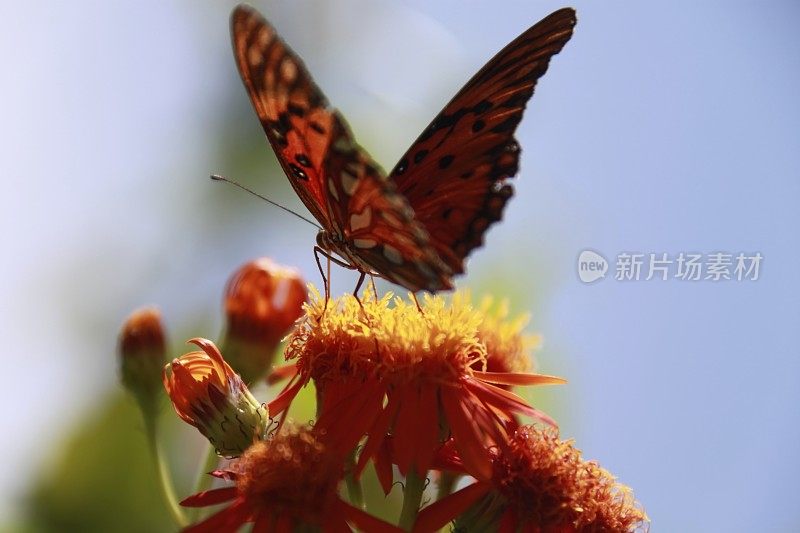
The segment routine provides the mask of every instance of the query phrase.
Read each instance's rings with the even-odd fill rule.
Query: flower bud
[[[307,297],[305,282],[296,270],[278,265],[266,257],[249,262],[239,268],[229,280],[225,292],[224,303],[226,315],[226,327],[222,345],[228,362],[242,377],[246,383],[252,383],[265,376],[280,342],[303,312],[302,306]]]
[[[227,457],[238,457],[254,442],[263,439],[267,423],[266,409],[254,398],[242,380],[225,361],[218,349],[211,341],[199,338],[189,340],[203,350],[188,353],[174,360],[163,369],[163,383],[177,413],[183,420],[197,428],[215,447],[218,454]]]
[[[160,378],[162,369],[166,359],[165,337],[159,312],[156,308],[151,307],[138,310],[131,314],[125,322],[120,333],[118,349],[120,357],[121,383],[134,395],[146,418],[154,416],[157,408],[160,395]]]

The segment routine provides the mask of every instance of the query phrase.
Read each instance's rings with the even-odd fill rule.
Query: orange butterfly
[[[388,177],[355,141],[342,115],[331,107],[297,55],[293,53],[261,15],[248,6],[241,5],[234,9],[231,22],[234,52],[238,68],[265,133],[295,191],[321,225],[314,252],[319,266],[318,253],[361,273],[358,287],[369,272],[413,291],[438,291],[452,288],[452,276],[464,272],[464,260],[473,249],[482,245],[485,231],[502,217],[502,212],[514,189],[505,181],[517,174],[520,148],[513,135],[538,79],[546,72],[551,57],[559,52],[571,37],[576,20],[574,9],[561,8],[524,32],[489,61],[451,100],[402,157]],[[336,253],[344,262],[330,256]]]

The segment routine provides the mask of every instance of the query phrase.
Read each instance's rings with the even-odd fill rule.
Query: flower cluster
[[[310,302],[296,287],[303,282],[294,272],[264,259],[244,266],[228,285],[226,304],[228,320],[220,350],[210,339],[191,339],[201,349],[176,358],[163,369],[163,384],[179,417],[197,428],[229,463],[210,474],[228,485],[202,491],[181,501],[183,506],[198,508],[225,503],[224,507],[188,529],[196,532],[234,531],[251,522],[254,531],[437,531],[451,523],[463,531],[628,532],[647,528],[647,518],[628,490],[594,462],[585,462],[571,442],[559,440],[556,422],[513,391],[516,387],[565,383],[562,378],[534,372],[530,352],[539,340],[523,333],[527,318],[509,319],[508,306],[488,299],[474,306],[468,293],[457,293],[448,298],[426,295],[421,303],[367,290],[360,299],[350,295],[328,301],[312,289]],[[381,487],[387,495],[401,480],[404,506],[393,525],[372,515],[362,501],[361,478],[367,464],[373,463]],[[288,413],[300,390],[314,386],[318,406],[313,426],[295,426]],[[259,404],[247,386],[265,379],[267,384],[286,382],[267,404]],[[283,365],[265,376],[275,346],[288,330]],[[422,504],[427,479],[439,480],[438,499]],[[459,477],[466,481],[464,488],[452,493]]]

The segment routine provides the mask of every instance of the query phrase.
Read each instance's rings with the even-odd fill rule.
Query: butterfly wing
[[[570,38],[576,21],[575,10],[563,7],[528,29],[491,59],[454,97],[423,132],[394,168],[390,176],[414,210],[416,218],[429,232],[433,246],[442,259],[457,273],[463,272],[463,261],[473,249],[482,245],[484,233],[490,225],[500,220],[506,203],[513,193],[512,186],[505,181],[517,173],[520,148],[513,135],[527,103],[533,94],[537,80],[546,72],[551,57],[559,52]]]
[[[282,167],[299,197],[328,233],[347,244],[346,249],[336,249],[354,266],[363,271],[372,271],[411,290],[450,288],[449,276],[453,272],[439,257],[430,244],[427,232],[415,219],[407,201],[397,193],[395,186],[355,141],[343,117],[329,106],[327,99],[313,81],[304,65],[260,14],[248,6],[239,5],[233,12],[231,21],[234,52],[238,68],[257,114]]]
[[[342,141],[332,146],[327,158],[325,169],[332,203],[339,211],[334,210],[334,216],[342,221],[340,239],[348,245],[339,252],[364,272],[374,271],[383,277],[412,291],[424,290],[433,291],[453,288],[450,279],[453,271],[441,259],[430,243],[429,235],[422,225],[415,219],[413,211],[404,197],[397,193],[395,186],[366,154],[356,146]],[[334,132],[348,127],[337,118],[334,122]],[[349,137],[343,134],[338,137],[344,139]]]
[[[248,6],[240,5],[233,12],[231,19],[232,38],[236,63],[253,105],[273,149],[293,188],[309,210],[327,230],[336,222],[331,220],[324,183],[324,161],[330,145],[338,140],[334,136],[335,111],[331,109],[324,95],[314,83],[299,57],[293,53],[261,15]],[[338,134],[349,134],[346,128]]]

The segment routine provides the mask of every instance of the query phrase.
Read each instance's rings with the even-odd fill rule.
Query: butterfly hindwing
[[[517,173],[520,148],[513,135],[538,80],[546,71],[551,57],[559,52],[569,39],[576,21],[574,9],[564,8],[550,15],[523,33],[492,58],[455,96],[423,132],[394,168],[390,175],[414,210],[416,218],[429,232],[432,244],[442,259],[457,273],[463,272],[463,261],[473,249],[482,245],[484,233],[491,224],[500,220],[506,202],[513,195],[513,188],[505,181]]]
[[[356,146],[342,141],[332,146],[326,164],[328,190],[334,200],[332,205],[343,206],[343,211],[334,215],[342,220],[342,235],[350,247],[342,252],[364,272],[374,271],[381,276],[410,290],[438,290],[451,288],[450,278],[452,271],[440,258],[430,244],[428,233],[420,223],[415,220],[413,211],[404,197],[398,194],[394,185],[368,156]],[[347,128],[344,123],[336,121],[334,131],[338,127]]]

